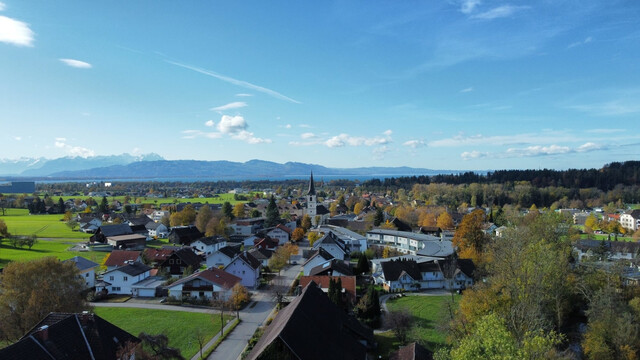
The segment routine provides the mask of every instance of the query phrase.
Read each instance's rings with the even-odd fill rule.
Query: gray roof
[[[416,252],[416,254],[421,256],[440,257],[447,257],[453,254],[454,250],[451,241],[445,240],[440,241],[426,241],[422,243],[424,247]]]
[[[81,271],[82,271],[99,266],[100,265],[87,259],[79,256],[75,256],[75,257],[69,259],[62,262],[74,262],[77,268]]]
[[[107,272],[104,274],[110,273],[115,271],[119,271],[131,276],[134,276],[139,275],[151,269],[152,268],[144,264],[137,262],[132,263],[134,264],[129,264],[117,268]]]
[[[435,236],[404,231],[391,230],[385,229],[373,229],[367,232],[369,234],[375,234],[388,235],[400,237],[405,237],[409,239],[421,241],[440,241],[441,239]]]

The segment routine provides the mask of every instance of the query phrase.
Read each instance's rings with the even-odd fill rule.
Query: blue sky
[[[0,140],[3,144],[0,158],[82,156],[154,152],[168,159],[301,161],[333,167],[406,166],[440,169],[486,169],[599,167],[613,161],[638,160],[640,145],[640,3],[636,1],[484,1],[188,1],[46,1],[0,0]]]

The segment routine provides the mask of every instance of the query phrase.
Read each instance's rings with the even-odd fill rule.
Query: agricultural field
[[[189,359],[198,353],[199,345],[195,335],[199,331],[203,331],[205,343],[220,331],[221,324],[219,314],[189,313],[191,312],[148,309],[126,308],[112,308],[98,307],[93,309],[97,315],[136,336],[141,332],[155,335],[163,333],[169,338],[169,346],[180,349],[183,357]],[[231,320],[232,316],[225,316],[226,321]]]
[[[214,197],[196,198],[166,197],[167,198],[144,197],[130,197],[130,203],[150,204],[157,205],[165,203],[194,203],[221,204],[225,202],[229,202],[233,205],[240,202],[247,202],[245,201],[239,201],[234,199],[234,194],[225,193]],[[77,198],[85,200],[91,197],[82,195],[83,196],[62,196],[63,200],[65,201],[69,199],[77,199]],[[106,199],[110,202],[116,200],[124,204],[125,196],[113,196]],[[92,197],[98,203],[101,201],[102,197]],[[241,194],[251,198],[253,197],[249,194]],[[59,197],[53,197],[56,202]]]
[[[81,256],[97,263],[100,264],[108,253],[104,252],[96,252],[92,251],[84,252],[68,251],[68,249],[74,246],[78,241],[71,239],[49,239],[47,240],[39,239],[30,251],[27,247],[21,248],[13,248],[5,238],[0,244],[0,268],[4,267],[8,263],[12,261],[26,261],[40,258],[48,256],[53,256],[63,260],[77,256]]]
[[[448,317],[447,304],[451,300],[451,296],[428,296],[411,295],[387,301],[387,307],[389,311],[397,311],[403,309],[407,309],[413,315],[414,319],[413,327],[408,337],[409,341],[418,341],[433,351],[444,345],[446,340],[446,334],[437,327]],[[399,344],[392,332],[381,333],[380,339],[383,343],[383,351],[385,346],[391,347],[391,350],[395,350]],[[460,295],[456,295],[454,299],[456,307],[460,299]]]
[[[7,225],[9,232],[13,235],[35,235],[41,238],[61,238],[83,240],[87,241],[91,235],[78,231],[72,231],[62,219],[63,215],[59,214],[53,215],[30,215],[27,209],[6,209],[5,216],[0,215],[0,219],[3,219]]]

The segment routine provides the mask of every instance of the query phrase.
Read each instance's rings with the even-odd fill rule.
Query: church
[[[306,207],[304,209],[304,214],[308,215],[311,219],[313,226],[323,225],[330,216],[329,210],[322,204],[318,204],[314,181],[313,177],[313,173],[311,171],[309,186],[307,193],[305,196],[306,203]]]

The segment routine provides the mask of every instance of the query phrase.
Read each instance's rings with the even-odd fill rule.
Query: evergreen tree
[[[99,211],[102,213],[107,213],[109,210],[108,200],[107,199],[104,195],[99,206]]]
[[[234,219],[233,211],[233,207],[231,206],[230,202],[225,202],[222,207],[222,211],[224,215],[225,216],[232,220]]]
[[[380,225],[384,220],[384,215],[382,210],[379,206],[378,208],[377,206],[376,211],[373,221],[374,226],[380,226]]]
[[[66,209],[65,206],[64,200],[60,197],[58,201],[58,209],[57,209],[59,214],[64,214]]]
[[[359,258],[355,269],[357,275],[360,275],[364,273],[368,273],[370,269],[368,260],[367,259],[363,252]]]
[[[269,203],[266,210],[266,216],[265,227],[269,228],[270,227],[276,226],[279,222],[280,218],[280,215],[275,200],[273,196],[271,196]]]

